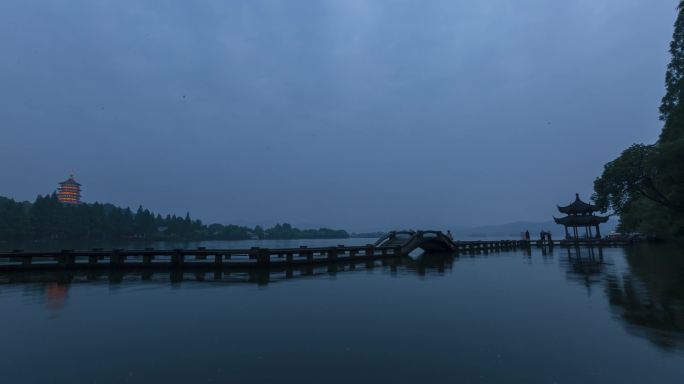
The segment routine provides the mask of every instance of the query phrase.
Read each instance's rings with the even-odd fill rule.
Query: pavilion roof
[[[575,201],[568,205],[564,206],[558,206],[558,210],[562,213],[572,215],[592,214],[591,213],[600,210],[596,206],[585,202],[580,199],[579,194],[576,194],[576,198]]]
[[[598,224],[607,222],[610,218],[606,216],[588,215],[579,215],[577,216],[567,216],[562,218],[558,218],[554,217],[554,221],[558,224],[566,226],[574,227],[587,226],[593,226]]]

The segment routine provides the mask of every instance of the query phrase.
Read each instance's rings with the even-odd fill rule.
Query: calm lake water
[[[394,262],[296,269],[286,273],[171,273],[165,272],[0,274],[1,343],[0,354],[0,383],[200,383],[223,382],[250,383],[451,382],[476,383],[681,383],[684,377],[684,249],[677,246],[642,246],[633,248],[571,251],[564,249],[505,252],[482,255],[420,257]],[[333,242],[307,242],[311,245],[337,243]]]

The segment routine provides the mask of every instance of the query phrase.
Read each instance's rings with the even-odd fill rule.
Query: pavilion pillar
[[[596,224],[596,238],[599,239],[601,238],[600,230],[599,228],[599,224]]]
[[[567,240],[569,238],[569,234],[567,224],[565,227],[564,225],[565,231],[565,239]]]
[[[592,231],[592,227],[590,226],[586,227],[588,228],[589,238],[592,239],[593,237]]]

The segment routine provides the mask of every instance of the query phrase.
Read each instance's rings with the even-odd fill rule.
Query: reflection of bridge
[[[179,269],[139,269],[61,270],[16,273],[0,272],[0,287],[4,284],[34,283],[47,285],[48,295],[51,286],[56,285],[63,291],[71,284],[105,281],[114,284],[142,282],[161,283],[167,282],[178,283],[185,281],[225,284],[255,283],[261,285],[295,279],[334,276],[339,273],[351,273],[357,271],[371,271],[377,269],[386,273],[414,274],[420,276],[439,276],[452,269],[453,264],[456,259],[455,255],[435,254],[413,258],[409,257],[389,258],[372,261],[338,261],[323,265],[310,264],[306,265],[280,266],[266,269],[260,268],[231,268],[227,269],[195,268],[189,270]]]
[[[520,249],[528,249],[532,246],[576,245],[615,245],[592,240],[565,244],[564,242],[545,243],[519,240],[485,241],[454,241],[440,231],[393,231],[379,239],[376,243],[359,246],[346,246],[342,245],[322,247],[276,248],[224,249],[159,249],[147,248],[143,250],[103,249],[47,251],[29,251],[17,250],[9,252],[0,252],[0,270],[50,270],[79,269],[168,268],[172,269],[211,268],[215,269],[232,268],[275,268],[285,266],[327,264],[339,261],[368,261],[405,256],[419,249],[426,253],[484,253]]]

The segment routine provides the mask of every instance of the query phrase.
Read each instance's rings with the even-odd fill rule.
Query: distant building
[[[68,204],[79,204],[81,197],[81,184],[80,184],[74,180],[73,175],[70,175],[69,179],[60,183],[57,192],[58,200],[63,203]]]
[[[600,224],[608,221],[608,217],[595,215],[593,214],[599,210],[596,206],[585,202],[580,199],[579,194],[576,194],[576,198],[574,202],[566,206],[558,206],[558,210],[567,216],[560,218],[554,218],[556,223],[565,227],[566,239],[577,239],[581,237],[581,233],[577,230],[582,227],[586,230],[584,237],[588,239],[594,238],[601,239],[600,228]],[[572,234],[569,233],[568,228],[572,228]],[[592,229],[596,230],[592,234]]]

